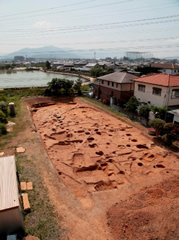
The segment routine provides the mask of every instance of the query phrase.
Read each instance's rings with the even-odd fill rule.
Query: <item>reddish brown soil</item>
[[[27,101],[30,108],[33,118],[34,123],[40,135],[49,156],[58,174],[59,179],[59,183],[49,185],[47,180],[47,185],[51,199],[63,221],[64,227],[68,230],[67,234],[70,239],[94,239],[98,240],[109,239],[179,239],[179,230],[177,217],[179,206],[178,197],[178,177],[179,161],[177,156],[153,144],[151,140],[143,135],[140,130],[80,99],[62,99],[54,101],[53,99],[45,98],[40,98]],[[55,186],[59,184],[60,188]],[[45,178],[49,179],[46,174]]]

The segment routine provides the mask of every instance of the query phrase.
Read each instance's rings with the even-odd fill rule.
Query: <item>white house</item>
[[[140,102],[149,104],[153,106],[163,107],[164,106],[168,107],[175,106],[179,105],[179,76],[169,75],[171,74],[166,74],[160,73],[162,74],[155,74],[138,78],[132,79],[135,83],[134,92],[134,94],[139,101]]]
[[[153,67],[160,69],[159,71],[162,73],[164,73],[174,75],[179,75],[179,66],[178,64],[168,63],[155,63],[150,66]]]

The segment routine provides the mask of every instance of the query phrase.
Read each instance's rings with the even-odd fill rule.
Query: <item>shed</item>
[[[13,156],[1,157],[0,160],[0,237],[2,237],[6,236],[10,234],[18,233],[22,233],[24,229],[23,219],[21,209],[20,201],[20,197],[18,187],[18,183],[16,165],[16,161],[14,155]]]

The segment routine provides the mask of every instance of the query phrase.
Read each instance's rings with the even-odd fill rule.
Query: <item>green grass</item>
[[[96,105],[103,109],[108,111],[120,117],[125,118],[129,118],[127,116],[123,114],[112,109],[106,105],[102,104],[104,103],[98,102],[97,101],[87,97],[81,97],[84,99],[89,102],[91,102],[91,103]]]
[[[54,209],[51,204],[48,197],[48,193],[43,183],[43,180],[39,172],[39,170],[34,168],[34,163],[35,159],[32,158],[36,157],[33,155],[29,157],[25,154],[20,155],[16,155],[17,163],[17,167],[19,175],[20,181],[33,181],[33,190],[28,192],[29,201],[31,206],[31,213],[24,213],[25,229],[26,233],[37,237],[41,240],[45,240],[54,239],[52,240],[60,239],[60,235],[62,231],[59,227],[56,219],[56,215]]]
[[[37,141],[36,135],[32,133],[32,135],[26,137],[26,129],[31,126],[31,121],[29,118],[28,112],[24,100],[25,100],[24,96],[29,94],[30,91],[30,97],[39,94],[39,90],[35,91],[34,90],[28,90],[23,91],[15,90],[10,91],[10,96],[12,97],[7,98],[9,102],[15,102],[16,115],[17,116],[13,117],[8,116],[8,120],[16,123],[13,127],[13,132],[9,133],[6,135],[0,136],[0,151],[5,151],[12,150],[19,146],[24,146],[31,148],[31,155],[27,153],[17,154],[16,155],[17,168],[19,176],[20,181],[32,181],[34,187],[32,191],[28,191],[29,200],[31,207],[31,213],[24,213],[25,233],[38,237],[41,240],[53,240],[60,239],[63,232],[59,225],[58,218],[52,205],[49,200],[48,192],[44,184],[41,171],[38,167],[39,156],[42,160],[44,151],[42,147],[42,149],[36,149]],[[39,150],[40,155],[36,156],[36,151]],[[7,95],[7,91],[3,91],[3,94]],[[0,96],[2,93],[2,91],[0,91]]]

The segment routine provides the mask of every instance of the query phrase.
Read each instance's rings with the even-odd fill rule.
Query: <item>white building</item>
[[[162,74],[156,74],[133,79],[135,83],[134,91],[134,95],[135,95],[139,102],[149,104],[153,106],[163,107],[164,106],[168,107],[172,106],[176,106],[179,105],[179,76],[176,76],[168,74],[164,74],[160,73]]]

